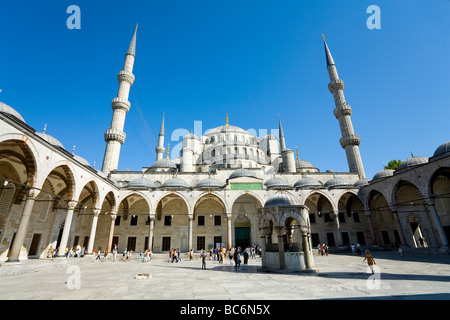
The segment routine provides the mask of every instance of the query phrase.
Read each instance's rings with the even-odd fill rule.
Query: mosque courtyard
[[[316,300],[320,299],[395,300],[450,300],[450,255],[405,253],[401,257],[398,252],[384,251],[372,251],[376,263],[374,276],[368,269],[364,257],[347,253],[319,256],[314,253],[314,263],[318,273],[270,273],[261,271],[261,258],[250,259],[247,265],[242,264],[238,271],[228,259],[221,263],[207,259],[206,270],[202,270],[200,257],[190,261],[184,257],[180,263],[169,263],[164,255],[155,255],[149,263],[140,262],[136,253],[130,261],[123,261],[121,254],[115,261],[96,260],[94,255],[80,258],[32,259],[23,261],[19,264],[3,263],[0,267],[0,299],[5,300],[192,300]]]

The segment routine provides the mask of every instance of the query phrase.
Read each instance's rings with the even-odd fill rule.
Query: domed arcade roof
[[[324,185],[325,187],[330,188],[344,186],[352,186],[352,184],[347,180],[343,178],[337,177],[339,178],[333,178],[326,181]]]
[[[393,176],[394,170],[390,169],[383,169],[374,175],[373,180],[385,178],[391,176]]]
[[[211,189],[222,188],[223,186],[217,179],[211,178],[206,178],[202,180],[196,185],[196,188],[209,189]]]
[[[272,178],[268,180],[263,184],[265,185],[267,189],[283,189],[292,187],[283,179],[279,178]]]
[[[155,184],[151,181],[149,179],[143,178],[138,178],[130,181],[127,186],[129,188],[149,188],[153,189],[157,188]]]
[[[438,147],[435,151],[433,155],[433,157],[443,154],[450,151],[450,141],[448,141]]]
[[[418,157],[414,156],[412,157],[407,159],[403,162],[400,165],[397,170],[403,169],[426,163],[428,163],[428,158],[426,157],[416,156]]]
[[[242,177],[246,177],[257,178],[255,174],[251,170],[245,169],[239,169],[235,171],[229,176],[229,179],[232,179]]]
[[[54,146],[60,147],[64,149],[64,147],[61,142],[60,142],[55,138],[43,132],[36,132],[36,136],[37,135],[48,142]]]
[[[313,187],[321,187],[323,186],[322,183],[315,179],[311,178],[303,178],[299,180],[294,184],[294,188],[298,188]]]
[[[190,188],[189,184],[185,181],[179,178],[173,178],[164,182],[162,185],[163,188]]]
[[[18,112],[14,109],[6,104],[2,102],[0,102],[0,112],[3,112],[12,115],[23,122],[25,122],[25,121],[22,116],[21,116],[19,112]]]
[[[264,209],[265,208],[277,206],[291,206],[296,205],[294,198],[290,195],[286,193],[276,193],[276,194],[269,198],[264,205]]]

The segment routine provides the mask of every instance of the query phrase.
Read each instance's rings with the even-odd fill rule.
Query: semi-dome
[[[162,185],[163,188],[190,188],[189,184],[185,181],[179,178],[173,178],[164,182]]]
[[[290,195],[286,193],[276,193],[276,194],[269,198],[264,205],[264,209],[265,208],[277,206],[291,206],[296,205],[294,198]]]
[[[384,169],[378,172],[374,175],[373,180],[385,178],[391,176],[393,176],[394,170],[390,169]]]
[[[433,155],[433,157],[443,154],[450,151],[450,141],[448,141],[438,147],[435,151]]]
[[[217,180],[218,179],[211,178],[207,178],[202,180],[196,185],[196,188],[207,189],[211,189],[222,188],[223,186],[224,185]]]
[[[12,115],[23,122],[25,122],[25,121],[21,115],[14,109],[8,105],[2,102],[0,102],[0,112],[3,112]]]
[[[255,174],[251,170],[245,169],[239,169],[235,171],[229,176],[229,180],[230,179],[236,178],[243,177],[257,178]]]
[[[272,178],[268,180],[263,184],[265,185],[267,189],[283,189],[292,187],[283,179],[279,178]]]
[[[365,178],[361,179],[357,181],[354,183],[354,187],[360,187],[365,186],[369,184],[369,180]]]
[[[129,188],[143,188],[147,189],[148,188],[152,189],[157,188],[155,184],[151,181],[149,179],[143,178],[138,178],[130,181],[127,186]]]
[[[260,140],[278,140],[278,138],[271,134],[269,134],[265,136]]]
[[[88,161],[80,156],[76,155],[73,155],[73,158],[82,164],[86,166],[89,166],[90,168],[90,165]]]
[[[403,169],[426,163],[428,163],[428,159],[427,157],[415,156],[405,160],[405,161],[401,163],[397,170]]]
[[[195,139],[199,140],[199,139],[195,134],[191,133],[183,137],[183,139]]]
[[[303,178],[299,180],[294,184],[294,188],[298,188],[315,187],[321,187],[322,185],[322,183],[315,179],[311,178]]]
[[[349,181],[343,178],[339,177],[337,178],[333,178],[326,181],[324,185],[325,187],[330,188],[345,186],[349,186],[352,185]]]
[[[48,142],[49,143],[54,146],[60,147],[64,149],[64,147],[61,142],[60,142],[55,138],[43,132],[36,132],[36,136],[37,135]]]

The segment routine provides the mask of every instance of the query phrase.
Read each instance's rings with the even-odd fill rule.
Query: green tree
[[[384,169],[388,169],[397,170],[398,168],[402,163],[402,161],[398,160],[391,160],[386,167],[385,165],[384,168]]]

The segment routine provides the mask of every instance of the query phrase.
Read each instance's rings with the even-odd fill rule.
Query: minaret
[[[280,141],[281,155],[283,163],[283,172],[295,173],[296,172],[296,168],[294,156],[294,152],[290,149],[287,149],[286,146],[285,139],[281,123],[280,117],[278,114],[279,120],[279,137]]]
[[[127,135],[123,132],[126,114],[129,110],[130,106],[130,102],[128,100],[130,88],[134,82],[135,78],[132,72],[135,59],[137,25],[127,52],[125,56],[125,62],[122,70],[118,74],[119,87],[118,90],[117,97],[113,99],[111,104],[113,110],[113,114],[110,128],[106,130],[104,136],[106,143],[106,147],[103,161],[102,172],[106,174],[113,170],[117,170],[121,146],[124,142]]]
[[[163,112],[163,116],[160,130],[159,135],[158,145],[155,149],[156,153],[156,161],[157,161],[163,158],[164,150],[164,114]]]
[[[345,149],[350,172],[359,174],[360,179],[365,178],[365,174],[359,150],[360,138],[357,134],[355,134],[351,120],[352,108],[346,103],[343,91],[344,89],[344,82],[339,78],[335,64],[327,45],[324,35],[323,37],[327,65],[330,81],[328,85],[329,90],[333,95],[336,107],[334,110],[334,114],[339,123],[342,136],[340,143],[343,149]]]

